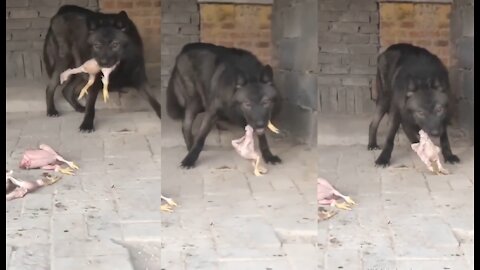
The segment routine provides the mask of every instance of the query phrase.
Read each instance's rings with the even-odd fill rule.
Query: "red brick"
[[[124,9],[128,9],[133,8],[133,2],[131,1],[117,1],[117,8]]]
[[[116,7],[116,2],[112,0],[102,0],[104,1],[100,1],[100,8],[105,11],[109,11],[115,9]]]
[[[222,24],[221,28],[224,29],[233,29],[235,28],[235,24],[231,23],[226,23]]]
[[[380,46],[386,47],[394,43],[402,42],[406,42],[421,46],[426,48],[438,56],[446,64],[451,64],[450,39],[450,19],[451,5],[440,4],[436,3],[380,3]]]
[[[271,24],[262,23],[264,24],[260,24],[258,28],[261,29],[271,29]]]
[[[426,47],[431,46],[432,42],[429,40],[421,40],[414,42],[419,46]]]
[[[211,42],[215,44],[221,44],[227,46],[232,46],[246,49],[251,51],[257,55],[264,55],[265,59],[269,59],[271,54],[271,47],[270,43],[271,33],[271,6],[254,5],[246,4],[239,5],[235,4],[200,4],[200,12],[201,26],[200,37],[202,42]]]
[[[138,22],[143,26],[147,27],[152,25],[152,19],[148,18],[144,18],[140,19],[137,19]],[[160,26],[159,24],[158,26]]]
[[[381,46],[387,46],[395,43],[397,42],[393,39],[385,39],[387,38],[381,40]]]
[[[444,30],[440,31],[440,36],[449,36],[450,34],[450,30]]]
[[[426,33],[427,32],[421,31],[411,31],[409,34],[410,37],[413,38],[420,38],[425,37]],[[383,38],[382,35],[381,38]]]
[[[396,24],[394,22],[390,21],[382,21],[380,25],[381,27],[388,28],[392,27]]]
[[[222,45],[226,47],[233,47],[234,45],[235,44],[231,41],[226,42],[228,41],[224,41],[220,43],[222,44]]]
[[[435,46],[444,47],[448,46],[449,44],[449,42],[445,40],[439,40],[435,42]]]
[[[405,21],[407,22],[402,22],[401,25],[402,28],[413,28],[415,25],[415,23],[410,21]]]
[[[450,23],[448,22],[442,22],[438,24],[438,28],[444,29],[446,28],[450,28]]]
[[[161,18],[152,18],[151,21],[151,25],[157,26],[161,26]]]
[[[138,7],[144,8],[147,7],[152,7],[152,1],[148,0],[136,0],[135,2],[135,6]]]
[[[242,47],[248,47],[252,45],[252,43],[248,41],[242,41],[238,42],[238,45]]]
[[[214,24],[212,23],[208,23],[202,22],[201,25],[201,29],[210,29],[214,28]]]

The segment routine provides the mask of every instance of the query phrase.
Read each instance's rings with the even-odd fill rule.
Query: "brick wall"
[[[99,0],[100,11],[108,13],[120,12],[122,10],[126,11],[129,17],[135,24],[143,40],[145,57],[146,63],[147,75],[150,82],[159,81],[161,72],[161,56],[160,52],[161,20],[161,0]]]
[[[450,25],[451,5],[439,3],[380,3],[380,44],[383,49],[395,43],[404,42],[410,43],[427,49],[438,56],[447,67],[451,66],[452,62],[451,57],[450,30]]]
[[[57,11],[62,4],[73,4],[89,8],[94,10],[97,9],[97,0],[6,0],[6,75],[7,79],[15,78],[24,79],[40,79],[45,77],[42,55],[43,43],[49,24],[50,19]]]
[[[361,114],[371,112],[375,105],[371,100],[371,87],[376,71],[376,59],[378,52],[378,6],[376,0],[321,0],[318,5],[318,43],[319,49],[318,62],[319,68],[318,85],[320,100],[320,111],[324,113],[337,112],[335,113]]]
[[[180,50],[186,43],[199,41],[199,30],[200,18],[198,8],[197,0],[162,0],[161,19],[162,32],[161,35],[161,56],[162,60],[161,67],[162,89],[166,88],[171,71],[174,65],[175,59]],[[161,98],[162,102],[164,102],[166,98]]]
[[[455,91],[459,100],[458,109],[459,123],[470,131],[472,142],[474,137],[474,0],[454,0],[452,8],[452,44],[455,60],[455,65],[451,68],[452,78],[452,87]]]
[[[272,12],[272,29],[273,57],[277,63],[274,69],[275,82],[284,99],[281,114],[273,121],[283,130],[298,141],[312,145],[316,145],[317,137],[317,119],[318,103],[317,78],[318,70],[317,59],[318,55],[317,34],[317,0],[274,0]]]
[[[200,41],[207,42],[230,47],[236,47],[248,50],[255,54],[262,62],[271,64],[271,19],[272,5],[246,4],[225,4],[212,3],[208,4],[200,4]]]

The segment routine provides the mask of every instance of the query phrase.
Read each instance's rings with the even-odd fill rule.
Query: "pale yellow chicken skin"
[[[71,69],[68,69],[62,73],[61,72],[60,79],[60,83],[63,84],[71,75],[81,73],[85,73],[89,74],[89,78],[86,85],[81,89],[78,99],[80,100],[84,95],[88,94],[88,90],[95,80],[97,74],[101,71],[103,75],[102,79],[103,87],[103,97],[105,104],[109,98],[108,88],[109,80],[110,73],[116,68],[117,64],[111,67],[100,67],[98,63],[95,59],[90,59],[83,64],[79,67]]]

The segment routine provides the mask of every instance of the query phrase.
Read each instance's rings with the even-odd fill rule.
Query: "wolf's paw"
[[[450,164],[459,163],[460,161],[459,157],[453,154],[451,154],[444,157],[446,163],[452,163]]]
[[[266,163],[274,164],[281,163],[282,161],[278,156],[272,155],[268,155],[270,156],[265,156],[264,159]]]
[[[90,133],[95,131],[93,123],[89,122],[83,122],[80,126],[79,128],[80,132],[85,133]]]
[[[371,151],[372,150],[380,150],[381,148],[376,144],[369,144],[367,148],[367,149]]]
[[[59,112],[55,109],[51,109],[47,110],[47,116],[50,117],[58,117],[60,116]]]
[[[380,155],[375,162],[376,166],[381,167],[385,167],[389,166],[390,162],[390,158],[389,158],[385,155]]]
[[[193,168],[196,160],[192,157],[189,155],[188,155],[181,161],[181,165],[180,166],[184,169],[188,169]]]

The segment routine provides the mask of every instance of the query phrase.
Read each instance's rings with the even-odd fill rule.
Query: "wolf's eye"
[[[443,107],[439,107],[435,109],[435,113],[438,114],[439,114],[443,113],[444,109]]]
[[[251,103],[249,102],[244,102],[243,105],[245,108],[250,109],[251,107]]]
[[[417,111],[416,114],[418,117],[424,117],[425,115],[426,114],[422,111]]]
[[[99,43],[95,43],[94,45],[93,43],[93,47],[96,51],[97,50],[101,48],[101,44]]]
[[[271,101],[269,100],[263,100],[261,104],[264,106],[269,106],[271,103]]]
[[[115,42],[111,43],[111,48],[114,49],[114,50],[119,48],[119,43],[118,42]]]

